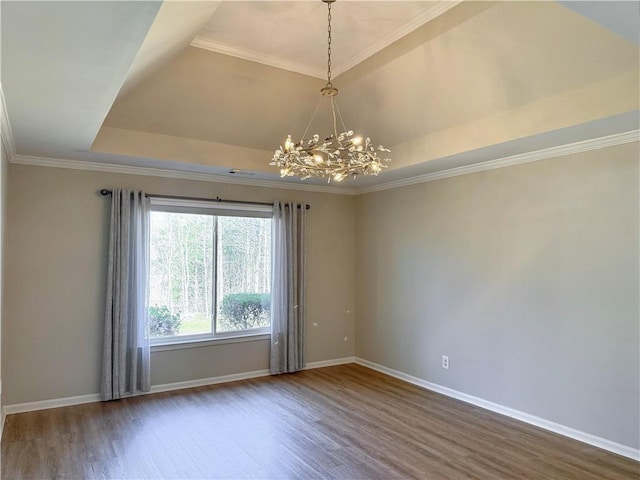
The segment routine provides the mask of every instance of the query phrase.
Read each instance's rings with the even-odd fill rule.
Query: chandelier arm
[[[301,137],[301,142],[305,137],[317,113],[322,102],[322,97],[321,99],[318,103],[311,118],[308,123]]]
[[[340,120],[342,127],[342,128],[345,133],[347,130],[347,129],[344,122],[338,105],[336,100],[335,105],[335,107],[338,113],[338,116]],[[335,128],[335,118],[334,120],[334,130]]]
[[[337,140],[338,137],[337,127],[336,116],[336,103],[334,100],[334,96],[330,97],[332,113],[333,121],[333,125],[334,135]]]

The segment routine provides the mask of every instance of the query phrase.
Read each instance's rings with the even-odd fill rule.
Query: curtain
[[[113,189],[111,209],[107,286],[104,336],[103,365],[101,388],[103,400],[110,400],[150,391],[150,352],[148,322],[149,232],[150,200],[144,192]]]
[[[270,372],[274,374],[292,372],[303,369],[305,365],[305,352],[304,348],[305,326],[305,241],[306,205],[301,204],[274,202],[272,239],[273,245],[271,331]]]

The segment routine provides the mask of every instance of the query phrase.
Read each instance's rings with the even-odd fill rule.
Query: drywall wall
[[[356,356],[386,367],[637,449],[640,437],[640,354],[638,290],[639,240],[639,146],[634,143],[359,196],[356,202],[357,299],[356,306]],[[441,355],[449,355],[450,369],[441,368]]]
[[[0,142],[0,147],[0,413],[4,405],[2,377],[2,350],[4,297],[4,283],[3,279],[5,251],[5,221],[8,175],[8,155],[5,149],[4,142]],[[0,432],[2,432],[2,424],[0,424]],[[2,422],[2,417],[0,414],[0,422]]]
[[[256,201],[272,201],[276,199],[307,202],[311,204],[308,219],[308,257],[307,362],[320,361],[354,356],[354,320],[352,312],[355,299],[354,232],[355,199],[349,196],[129,175],[18,165],[11,163],[7,213],[5,335],[4,362],[5,404],[13,404],[97,393],[101,366],[109,210],[111,200],[98,194],[99,189],[111,187],[140,188],[150,193]],[[151,353],[152,384],[156,385],[264,369],[268,368],[268,340]]]

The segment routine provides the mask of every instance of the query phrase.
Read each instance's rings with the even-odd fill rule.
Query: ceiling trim
[[[1,82],[0,83],[0,133],[1,141],[4,146],[10,160],[14,158],[16,154],[15,146],[7,109],[4,95]]]
[[[436,1],[426,10],[395,30],[377,40],[377,41],[365,49],[333,68],[334,76],[337,76],[349,70],[368,58],[425,24],[459,4],[462,0]]]
[[[355,189],[307,184],[295,184],[270,180],[255,180],[231,176],[193,172],[158,168],[142,167],[78,160],[63,159],[23,155],[18,154],[9,160],[12,164],[80,170],[95,171],[120,174],[149,176],[230,184],[271,188],[348,195],[355,195]]]
[[[640,141],[640,130],[633,130],[628,132],[620,133],[574,143],[557,146],[473,164],[420,175],[413,177],[355,189],[356,195],[393,189],[463,175],[543,160],[553,158],[629,143]]]
[[[459,4],[463,0],[445,0],[435,2],[428,8],[408,22],[386,35],[378,39],[375,43],[339,64],[331,66],[335,77],[349,70],[360,63],[408,34]],[[326,70],[309,67],[301,63],[295,62],[278,57],[208,39],[201,36],[196,36],[190,45],[199,48],[218,53],[310,76],[324,80],[326,76]]]
[[[321,79],[325,79],[325,71],[318,69],[310,68],[302,64],[284,59],[279,57],[267,55],[248,49],[238,47],[231,45],[213,41],[199,36],[196,36],[190,45],[195,47],[222,54],[278,68],[285,70],[310,76]]]
[[[201,173],[167,169],[131,166],[88,161],[21,155],[9,155],[9,162],[13,164],[83,170],[122,174],[149,176],[252,186],[345,195],[358,195],[393,189],[448,178],[548,159],[629,143],[640,141],[640,129],[631,131],[524,153],[459,167],[439,171],[366,187],[356,188],[295,184],[270,180],[255,180],[224,175]],[[2,140],[4,144],[6,134],[3,129]]]

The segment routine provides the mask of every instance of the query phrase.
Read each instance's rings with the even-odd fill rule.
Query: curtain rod
[[[221,199],[220,197],[212,198],[189,197],[183,196],[160,195],[154,194],[148,194],[146,195],[152,198],[159,198],[179,200],[204,201],[223,203],[228,203],[250,205],[256,205],[273,206],[273,203],[263,202],[240,201]],[[105,189],[101,189],[99,193],[103,196],[111,195],[113,190]],[[307,204],[305,209],[309,210],[311,206]]]

